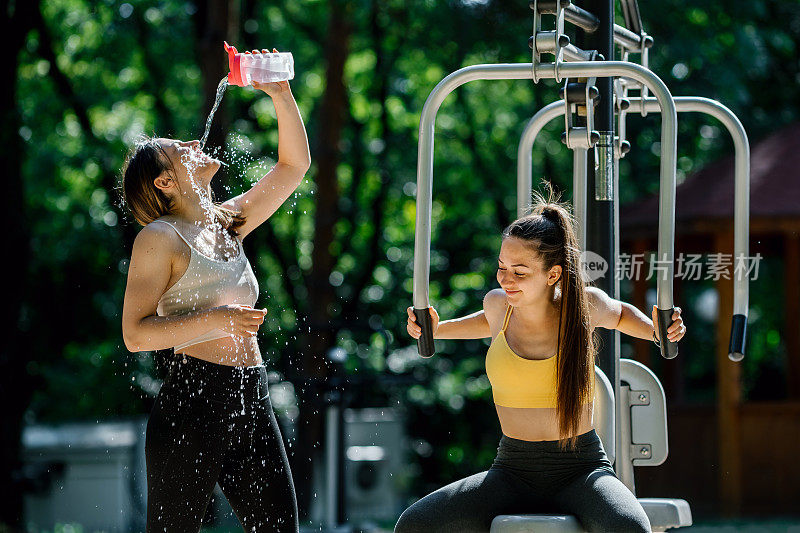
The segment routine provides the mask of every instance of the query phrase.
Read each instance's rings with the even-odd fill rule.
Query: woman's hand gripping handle
[[[667,359],[672,359],[678,355],[678,348],[677,343],[685,334],[686,329],[681,316],[681,310],[678,306],[671,309],[663,310],[654,305],[652,314],[654,326],[654,340],[659,346],[662,356]],[[661,339],[666,339],[666,342],[662,342]]]
[[[424,309],[416,309],[412,307],[408,307],[407,312],[409,316],[407,323],[407,331],[413,338],[417,339],[419,355],[423,357],[430,357],[434,355],[435,351],[434,336],[438,328],[439,320],[439,316],[435,309],[431,307]]]

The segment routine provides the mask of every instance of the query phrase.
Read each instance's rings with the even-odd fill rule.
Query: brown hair
[[[175,176],[175,170],[171,160],[155,137],[147,137],[135,145],[128,154],[121,173],[120,185],[122,206],[126,206],[137,222],[143,226],[169,213],[174,206],[170,198],[153,184],[154,179],[165,171]],[[220,202],[215,202],[212,195],[213,210],[216,220],[233,236],[239,235],[235,230],[245,222],[245,217],[239,212],[221,206]]]
[[[557,411],[562,447],[575,448],[583,400],[591,395],[590,380],[594,371],[596,348],[590,326],[588,302],[585,293],[585,284],[581,273],[580,252],[568,204],[562,204],[548,185],[548,199],[535,192],[531,213],[511,223],[503,232],[503,238],[514,237],[527,241],[541,260],[546,271],[556,265],[561,265],[562,273],[558,283],[561,290],[557,355]]]

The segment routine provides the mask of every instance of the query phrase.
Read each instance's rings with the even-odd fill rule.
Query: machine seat
[[[690,507],[687,501],[682,499],[654,498],[639,498],[638,500],[644,509],[650,521],[653,531],[662,531],[675,528],[686,527],[692,525],[692,517]]]
[[[579,521],[573,515],[501,515],[494,518],[491,528],[491,533],[585,533]],[[652,530],[656,532],[662,532],[670,529],[690,526],[692,522],[691,511],[687,501],[680,499],[640,498],[638,500],[644,509],[650,521]]]

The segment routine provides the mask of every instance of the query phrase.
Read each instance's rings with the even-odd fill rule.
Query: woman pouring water
[[[272,215],[298,187],[311,163],[305,127],[287,81],[252,85],[271,97],[278,117],[278,163],[249,190],[220,204],[212,201],[210,184],[221,163],[200,151],[199,142],[152,138],[138,144],[131,152],[123,169],[122,184],[124,200],[136,220],[143,226],[133,245],[125,295],[122,323],[125,346],[133,352],[172,349],[181,356],[174,361],[149,418],[146,432],[147,500],[147,531],[198,531],[215,484],[219,484],[246,531],[298,531],[297,504],[288,461],[268,395],[266,373],[256,336],[267,310],[255,308],[259,286],[242,247],[242,240]]]

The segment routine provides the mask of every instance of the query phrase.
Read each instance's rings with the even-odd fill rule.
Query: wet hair
[[[174,178],[176,174],[173,163],[155,137],[147,137],[135,145],[130,151],[123,166],[120,179],[121,203],[127,208],[138,223],[143,226],[171,212],[175,203],[161,190],[155,186],[154,181],[161,173],[166,172]],[[232,236],[239,235],[235,230],[245,222],[245,217],[239,212],[221,206],[219,202],[214,202],[212,195],[213,211],[216,219]]]
[[[574,448],[581,415],[583,400],[591,394],[590,381],[593,372],[597,350],[590,325],[588,303],[585,293],[586,285],[581,274],[580,252],[568,204],[562,203],[548,185],[548,199],[544,198],[540,193],[534,193],[532,206],[529,214],[512,222],[503,232],[503,239],[513,237],[525,241],[540,260],[546,272],[558,264],[563,271],[556,285],[561,291],[559,318],[557,358],[557,413],[562,447]]]

